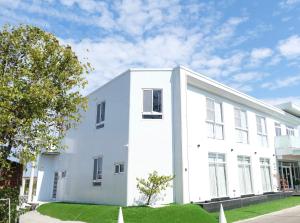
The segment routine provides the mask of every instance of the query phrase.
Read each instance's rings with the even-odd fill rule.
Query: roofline
[[[221,90],[223,90],[233,95],[251,103],[257,104],[259,106],[269,111],[273,115],[274,111],[277,115],[287,117],[294,122],[296,122],[299,126],[300,124],[300,118],[298,118],[286,112],[280,108],[276,107],[254,97],[248,95],[233,88],[219,82],[207,76],[200,73],[194,71],[184,66],[180,65],[174,68],[130,68],[113,78],[101,86],[85,96],[88,97],[95,93],[101,89],[108,85],[115,80],[131,72],[140,71],[172,71],[176,69],[181,69],[186,71],[190,73],[189,75],[192,77],[209,85],[211,85]]]
[[[282,116],[286,116],[292,119],[299,125],[300,125],[300,119],[288,113],[281,109],[269,104],[262,101],[254,97],[248,95],[235,89],[228,86],[210,78],[205,75],[196,72],[184,66],[181,65],[177,67],[186,71],[187,71],[193,75],[192,77],[196,78],[200,81],[206,81],[206,83],[216,87],[227,92],[243,99],[250,102],[258,105],[268,110],[270,110],[270,112],[275,112],[279,115]]]
[[[108,85],[113,81],[131,72],[138,71],[171,71],[174,69],[172,68],[130,68],[128,69],[111,79],[107,82],[102,85],[86,95],[85,97],[88,97],[95,93],[99,90],[106,86],[107,85]]]

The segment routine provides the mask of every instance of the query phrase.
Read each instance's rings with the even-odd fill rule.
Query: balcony
[[[300,137],[292,136],[276,136],[275,139],[275,141],[276,155],[282,156],[285,155],[300,155]]]

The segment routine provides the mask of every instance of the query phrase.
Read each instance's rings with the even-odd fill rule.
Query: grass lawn
[[[139,222],[148,223],[217,223],[219,213],[208,213],[197,205],[189,204],[187,205],[172,205],[161,208],[137,207],[127,207],[123,208],[124,219],[125,223],[141,223]],[[38,211],[42,214],[57,218],[63,220],[76,220],[91,223],[116,223],[118,214],[118,206],[109,206],[101,205],[83,204],[61,203],[49,203],[43,205],[38,208]],[[241,208],[225,211],[225,213],[228,223],[240,220],[254,217],[276,211],[295,206],[300,204],[300,197],[290,197],[288,198],[262,203],[248,206]]]
[[[295,206],[300,205],[300,197],[291,197],[283,199],[262,203],[248,206],[241,208],[225,211],[226,218],[228,223],[249,218],[252,218],[261,215],[281,210],[287,208]],[[217,218],[219,213],[213,213],[213,214]]]
[[[197,205],[187,204],[189,205],[172,205],[160,208],[138,207],[129,207],[123,208],[124,219],[125,223],[197,223],[217,223],[217,219],[213,215],[208,213]],[[38,211],[42,214],[57,218],[63,220],[76,220],[91,223],[116,223],[117,221],[119,207],[115,206],[96,205],[86,204],[57,203],[49,203],[43,205],[38,208]]]

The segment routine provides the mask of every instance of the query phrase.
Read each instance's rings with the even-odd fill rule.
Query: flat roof
[[[279,108],[299,118],[300,118],[300,106],[299,106],[292,102],[287,102],[289,103],[285,103],[278,105]]]

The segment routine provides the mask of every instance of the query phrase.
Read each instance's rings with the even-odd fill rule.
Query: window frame
[[[226,189],[226,197],[227,197],[229,193],[228,182],[228,174],[227,155],[226,153],[218,152],[208,152],[208,168],[211,165],[213,165],[215,169],[216,167],[224,165],[225,175],[225,179],[226,185],[225,183]],[[210,155],[214,155],[215,157],[213,161],[210,160]],[[223,156],[224,160],[223,161],[219,161],[219,157],[222,156]],[[219,196],[217,197],[212,197],[215,198],[220,198]],[[218,182],[218,177],[216,178]]]
[[[96,126],[97,130],[98,128],[102,128],[104,127],[106,115],[105,116],[106,110],[106,101],[104,101],[106,100],[102,101],[96,104]],[[104,104],[104,119],[102,120],[101,121],[102,117],[102,108]],[[98,108],[100,105],[99,114],[98,113]],[[98,119],[99,117],[99,121],[98,123]]]
[[[119,163],[114,163],[114,174],[124,174],[125,172],[125,163],[123,162],[117,162]],[[121,165],[123,165],[123,171],[121,171]],[[118,165],[118,172],[116,172],[116,168]]]
[[[103,156],[101,155],[97,156],[96,156],[92,158],[93,162],[93,174],[92,179],[93,179],[92,181],[94,186],[102,186],[103,179]],[[102,159],[101,174],[101,179],[98,179],[98,175],[99,175],[98,171],[99,163],[99,158],[101,158]],[[95,167],[95,160],[97,160],[96,174],[94,179]]]
[[[257,136],[258,136],[260,140],[259,141],[261,146],[264,147],[269,147],[268,134],[267,128],[266,117],[260,115],[256,115],[256,122],[257,132]],[[259,121],[264,120],[265,129],[265,133],[261,132],[259,132],[258,125],[258,118],[261,120]],[[264,145],[262,139],[262,138],[265,137],[266,139],[266,143],[268,144]],[[262,125],[261,127],[263,127]]]
[[[274,123],[275,131],[275,136],[282,136],[282,128],[281,123],[277,122]],[[280,135],[277,134],[277,130],[280,129]]]
[[[142,119],[146,119],[144,120],[151,119],[149,120],[158,119],[163,119],[163,89],[161,88],[142,88]],[[161,106],[161,112],[157,112],[153,110],[153,92],[155,91],[160,91],[161,93],[161,103],[160,108]],[[151,112],[145,112],[144,109],[144,91],[151,91]]]
[[[213,137],[211,137],[209,133],[207,136],[210,139],[220,140],[224,140],[225,139],[224,124],[224,119],[223,106],[223,102],[220,101],[210,97],[206,97],[205,104],[206,102],[206,124],[212,124],[213,126]],[[208,117],[208,109],[209,111],[207,104],[207,100],[209,100],[213,101],[214,105],[214,111],[213,109],[214,115],[214,120],[209,120]],[[216,119],[216,105],[217,103],[220,104],[221,112],[221,118],[222,122],[217,122]],[[216,137],[216,126],[222,126],[222,138],[220,139]]]
[[[286,126],[286,135],[289,136],[295,136],[295,128],[290,126]]]
[[[238,168],[241,167],[246,168],[244,167],[249,167],[250,171],[251,188],[252,193],[249,194],[253,194],[254,192],[254,185],[253,174],[252,157],[247,155],[237,155],[237,160]],[[249,162],[245,162],[246,158],[249,158]],[[239,158],[241,158],[241,163],[239,159]],[[250,195],[248,194],[242,194],[245,195]]]
[[[248,119],[248,115],[246,110],[238,107],[234,107],[234,121],[236,133],[237,131],[241,132],[239,131],[245,132],[247,133],[247,137],[246,141],[248,142],[245,143],[241,141],[239,141],[237,135],[236,138],[236,142],[239,143],[245,144],[249,144],[249,130]],[[236,119],[237,118],[236,115],[236,111],[239,111],[240,115],[240,117],[239,117],[242,124],[242,122],[241,113],[243,112],[245,113],[246,121],[246,128],[241,127],[237,126]]]

